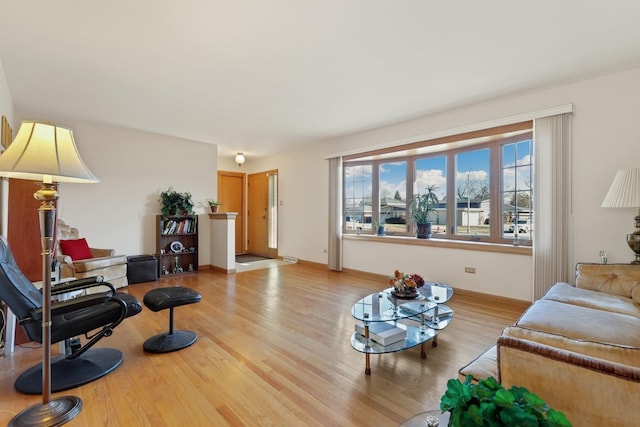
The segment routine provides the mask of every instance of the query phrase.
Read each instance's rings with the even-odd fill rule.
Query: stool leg
[[[170,307],[169,320],[169,335],[172,335],[174,331],[174,307]]]

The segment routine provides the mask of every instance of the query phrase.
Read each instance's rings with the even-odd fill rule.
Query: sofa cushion
[[[516,323],[516,326],[539,331],[554,333],[574,339],[584,339],[604,343],[627,345],[640,348],[640,318],[628,315],[598,310],[571,304],[567,304],[550,300],[542,299],[535,302],[521,317]]]
[[[635,303],[633,299],[625,297],[602,292],[579,288],[566,283],[556,283],[541,299],[556,301],[601,310],[624,314],[634,316],[640,318],[640,304]]]
[[[640,347],[596,342],[591,340],[580,340],[572,339],[562,335],[528,329],[514,326],[511,326],[504,329],[502,335],[535,342],[557,348],[570,351],[581,354],[614,362],[634,366],[640,368]]]
[[[485,379],[491,377],[497,378],[498,375],[497,370],[497,346],[493,346],[485,352],[460,369],[458,372],[460,376],[464,378],[468,375],[472,375],[474,379]]]
[[[92,254],[88,244],[85,238],[79,238],[81,239],[63,240],[59,241],[60,245],[60,249],[63,254],[70,256],[72,260],[80,260],[92,258]]]
[[[576,287],[586,289],[622,296],[628,298],[632,298],[632,291],[640,286],[640,265],[628,264],[591,264],[583,263],[576,266]]]

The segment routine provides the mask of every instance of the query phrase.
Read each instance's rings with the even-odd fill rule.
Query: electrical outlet
[[[465,267],[465,273],[475,274],[476,273],[476,269],[472,267]]]

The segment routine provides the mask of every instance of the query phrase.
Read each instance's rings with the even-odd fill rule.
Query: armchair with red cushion
[[[57,251],[57,259],[61,266],[61,277],[73,277],[77,279],[96,276],[102,276],[104,280],[119,288],[123,287],[128,285],[127,276],[127,255],[116,255],[114,249],[91,248],[84,237],[80,239],[78,229],[68,226],[62,219],[57,220],[57,236],[58,240]]]

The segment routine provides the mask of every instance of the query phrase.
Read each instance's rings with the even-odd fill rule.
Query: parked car
[[[514,223],[509,224],[508,232],[513,233],[515,229],[516,224],[517,224],[519,233],[529,233],[532,227],[531,226],[531,221],[528,219],[519,219]]]

